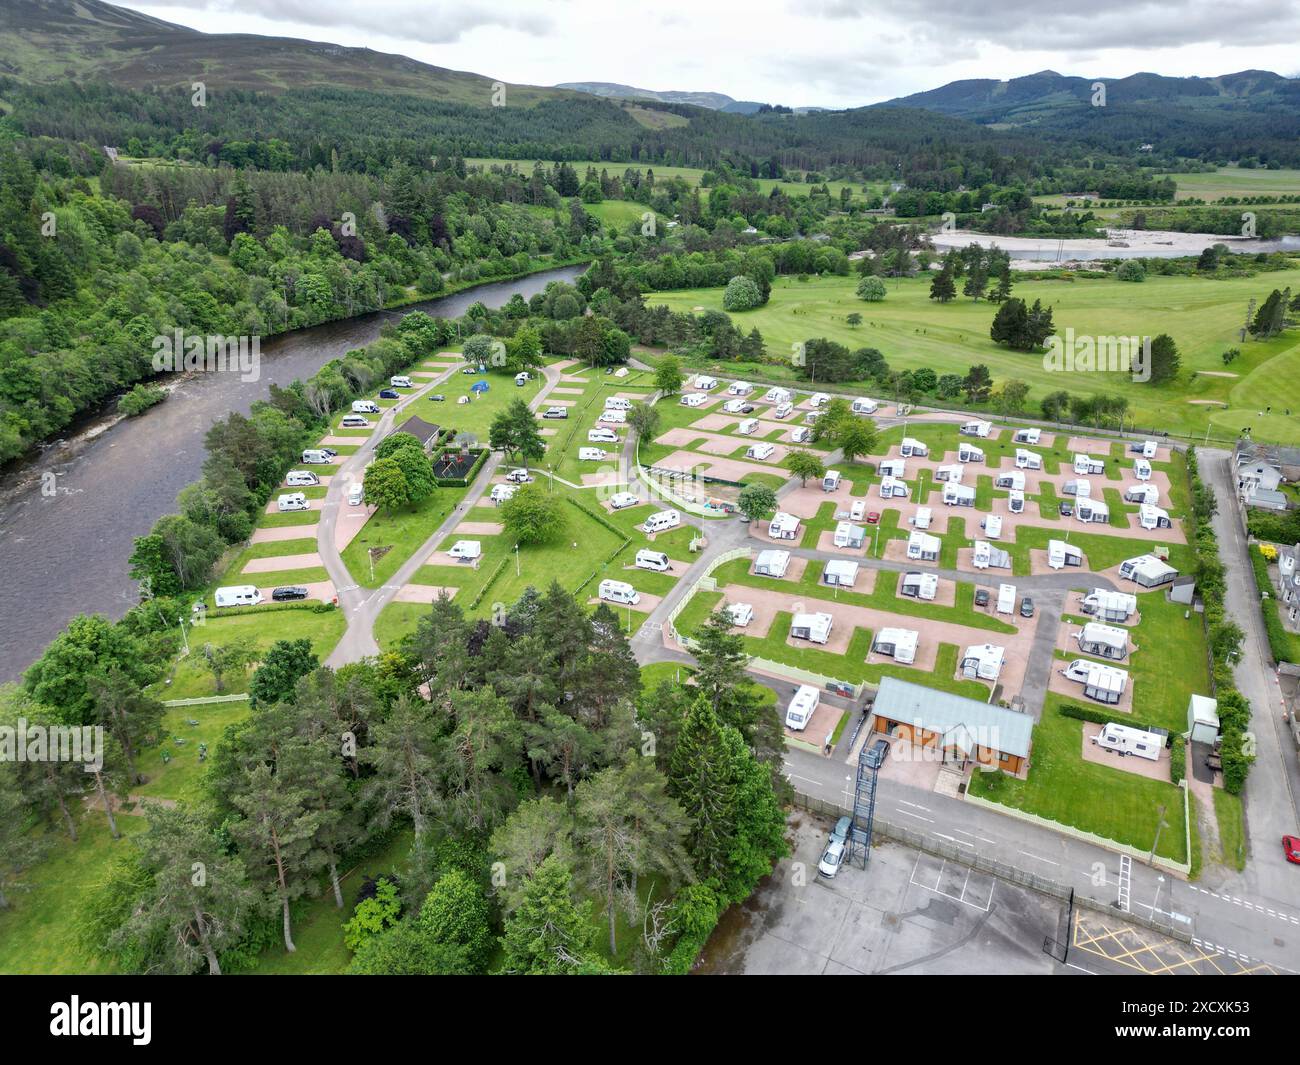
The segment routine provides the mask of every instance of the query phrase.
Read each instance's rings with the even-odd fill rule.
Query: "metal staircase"
[[[857,864],[864,869],[869,861],[878,771],[882,760],[871,748],[871,739],[869,735],[859,755],[851,824],[848,836],[848,851],[845,860]]]

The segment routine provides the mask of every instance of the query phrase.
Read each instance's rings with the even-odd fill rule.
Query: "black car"
[[[890,751],[890,746],[888,741],[882,738],[876,741],[870,748],[868,760],[868,764],[872,764],[878,767],[883,765]]]
[[[751,404],[744,404],[740,409],[740,413],[745,414],[750,414],[754,412],[756,408]]]
[[[308,597],[308,589],[301,586],[284,586],[275,588],[272,593],[272,599],[275,601],[286,601],[303,600]]]
[[[1071,517],[1073,514],[1074,508],[1072,503],[1068,501],[1062,501],[1059,506],[1059,512],[1061,517]]]
[[[1020,615],[1025,618],[1033,618],[1035,609],[1033,598],[1026,596],[1022,598],[1020,606]]]
[[[377,394],[380,399],[392,400],[401,398],[400,393],[393,389],[389,388],[384,388]]]
[[[976,589],[974,601],[976,607],[987,607],[990,600],[989,592],[985,589]]]

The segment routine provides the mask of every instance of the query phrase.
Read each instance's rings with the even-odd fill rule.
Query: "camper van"
[[[490,494],[490,499],[493,503],[498,505],[512,498],[515,492],[516,486],[509,484],[497,484],[492,487]]]
[[[851,404],[851,409],[852,413],[860,415],[870,415],[875,414],[878,409],[878,403],[872,399],[865,397],[854,398]]]
[[[627,420],[627,413],[622,410],[608,409],[602,411],[597,420],[600,422],[614,424],[625,424]]]
[[[1073,469],[1076,474],[1083,475],[1099,475],[1104,473],[1104,460],[1092,457],[1085,454],[1075,454],[1073,460]]]
[[[841,480],[841,472],[834,470],[827,470],[823,478],[822,487],[824,492],[830,493],[834,492],[839,488]]]
[[[1160,735],[1117,723],[1107,723],[1093,742],[1103,749],[1110,750],[1122,755],[1132,754],[1154,761],[1158,760],[1165,741]]]
[[[637,568],[662,572],[669,570],[671,563],[666,553],[648,549],[640,549],[635,556],[635,564]]]
[[[603,600],[619,604],[634,605],[640,601],[640,595],[633,586],[625,582],[611,579],[605,579],[600,582],[598,589],[598,597]]]
[[[409,388],[413,387],[410,376],[400,375],[390,376],[390,387],[395,388]]]
[[[606,453],[604,449],[592,447],[581,447],[578,451],[578,456],[580,461],[603,461],[606,457]]]
[[[605,398],[604,407],[605,410],[626,411],[630,409],[632,404],[628,398],[615,396]]]
[[[740,421],[737,427],[737,432],[742,435],[752,435],[759,429],[759,420],[751,418]]]
[[[614,430],[606,427],[597,427],[589,430],[587,436],[589,442],[594,443],[605,443],[616,444],[619,440]]]
[[[773,387],[764,395],[763,400],[766,403],[776,405],[790,402],[794,395],[787,389],[779,387]]]
[[[362,414],[379,414],[381,409],[375,401],[362,399],[353,401],[351,405],[351,409],[353,413]]]
[[[365,416],[360,414],[347,414],[342,418],[340,424],[343,429],[361,428],[368,428],[372,425]]]
[[[674,509],[668,509],[653,514],[645,520],[643,528],[648,533],[655,533],[678,527],[681,523],[681,517],[680,512]]]
[[[568,411],[567,407],[557,405],[548,407],[542,414],[543,419],[563,420],[568,418]],[[468,397],[462,397],[463,400]]]
[[[747,458],[759,460],[766,460],[771,457],[775,450],[774,445],[767,443],[761,443],[749,446],[746,451]]]
[[[640,501],[636,495],[630,492],[618,492],[611,496],[609,502],[611,509],[616,510],[623,509],[637,505]]]
[[[998,515],[990,515],[985,518],[981,524],[986,536],[990,539],[1000,539],[1003,519]]]
[[[359,506],[363,504],[364,500],[364,484],[361,482],[354,482],[349,486],[347,494],[347,501],[350,506]]]
[[[702,406],[709,398],[706,394],[698,392],[684,394],[680,400],[680,404],[693,408]]]
[[[794,731],[802,731],[810,721],[819,703],[820,693],[817,687],[810,685],[801,685],[788,705],[785,720],[786,727]]]
[[[479,558],[482,552],[480,541],[470,540],[462,540],[454,543],[452,547],[448,552],[449,557],[462,561],[471,562]]]
[[[215,604],[218,608],[253,605],[258,605],[263,600],[258,588],[252,585],[244,586],[236,586],[220,587],[215,590],[214,596]]]
[[[332,459],[325,451],[318,449],[307,449],[302,452],[301,459],[302,463],[307,464],[327,464],[331,463]]]
[[[1037,445],[1040,441],[1041,429],[1034,427],[1017,429],[1013,437],[1013,442],[1018,443],[1025,443],[1033,445]]]
[[[784,419],[792,415],[794,410],[794,406],[792,402],[785,402],[776,406],[771,415],[776,419]]]
[[[281,512],[294,511],[303,511],[311,509],[304,493],[298,493],[280,494],[277,500],[277,510]]]
[[[319,485],[320,481],[319,477],[314,473],[310,471],[304,471],[292,470],[286,475],[285,482],[287,486],[300,487]]]

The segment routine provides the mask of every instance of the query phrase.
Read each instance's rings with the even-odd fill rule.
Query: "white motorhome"
[[[302,452],[301,459],[302,463],[307,464],[328,464],[332,462],[332,458],[325,451],[318,449],[307,449]]]
[[[471,562],[481,557],[482,551],[481,542],[473,540],[462,540],[454,543],[448,553],[449,557],[462,561]]]
[[[1058,540],[1053,539],[1048,541],[1048,564],[1051,569],[1060,569],[1066,567],[1081,567],[1083,562],[1083,553],[1077,546]]]
[[[390,387],[395,388],[409,388],[413,387],[412,382],[410,377],[405,375],[395,375],[390,378]]]
[[[377,403],[371,400],[360,399],[352,402],[351,407],[351,412],[359,414],[379,414],[381,409]]]
[[[605,579],[600,582],[598,589],[598,599],[620,604],[635,605],[640,601],[640,595],[632,585],[621,581],[610,579]]]
[[[320,484],[320,479],[316,474],[310,471],[305,471],[291,470],[286,475],[285,482],[287,486],[296,487],[314,486]]]
[[[1105,725],[1094,741],[1100,747],[1125,755],[1132,754],[1154,761],[1158,760],[1165,741],[1160,735],[1117,723],[1110,723]]]
[[[1083,685],[1083,695],[1098,702],[1110,705],[1116,705],[1121,701],[1128,682],[1128,671],[1113,666],[1081,659],[1077,659],[1070,662],[1067,668],[1060,672],[1068,679]]]
[[[956,506],[973,506],[975,502],[975,488],[971,486],[966,486],[959,484],[949,483],[944,485],[942,500],[945,505]]]
[[[584,461],[601,461],[605,460],[607,454],[604,449],[592,447],[580,447],[578,451],[579,460]]]
[[[671,563],[666,553],[647,549],[640,549],[635,556],[635,566],[638,568],[662,572],[670,569]]]
[[[1140,481],[1149,481],[1152,476],[1152,468],[1149,462],[1144,459],[1137,459],[1134,463],[1134,476]]]
[[[875,400],[865,397],[858,397],[852,400],[851,407],[852,413],[860,415],[872,415],[876,413],[879,405]]]
[[[800,523],[797,516],[784,512],[777,511],[769,522],[769,536],[774,539],[784,539],[793,540],[798,538],[800,529]]]
[[[785,720],[785,726],[792,731],[801,731],[807,726],[819,704],[820,694],[818,687],[810,685],[801,685],[788,705]]]
[[[879,486],[881,498],[889,499],[898,497],[905,498],[909,495],[909,488],[904,482],[892,477],[884,477]]]
[[[287,493],[279,495],[277,502],[277,510],[281,512],[302,511],[310,509],[310,505],[304,493]]]
[[[920,634],[916,631],[900,628],[884,627],[877,632],[872,645],[873,652],[891,657],[901,664],[914,664]]]
[[[515,383],[517,387],[524,387],[530,379],[530,374],[526,371],[520,371],[514,376]]]
[[[364,415],[351,413],[344,416],[341,420],[340,427],[344,429],[368,428],[372,425]]]
[[[1159,507],[1144,503],[1139,506],[1139,520],[1142,528],[1150,530],[1172,527],[1172,521],[1167,511]]]
[[[776,419],[784,419],[792,415],[794,410],[794,406],[792,402],[786,402],[777,405],[772,412],[772,417]]]
[[[597,427],[589,430],[587,436],[588,441],[592,443],[609,443],[613,444],[618,442],[618,436],[614,430],[606,427]]]
[[[608,409],[602,411],[596,420],[599,422],[619,425],[626,424],[627,420],[627,413],[622,410]]]
[[[962,674],[968,679],[980,679],[994,681],[998,679],[1005,657],[1005,648],[995,645],[986,644],[967,647],[961,661]]]
[[[630,410],[632,405],[631,400],[625,397],[615,396],[605,398],[604,405],[604,410],[625,411]]]
[[[980,420],[971,420],[963,424],[959,429],[960,434],[982,438],[988,437],[992,430],[992,423]]]
[[[347,501],[349,506],[361,506],[364,502],[364,486],[363,482],[355,482],[348,486]]]
[[[1018,443],[1025,443],[1033,445],[1038,445],[1040,441],[1041,431],[1037,426],[1017,429],[1013,437],[1013,442]]]
[[[768,459],[774,454],[775,448],[773,444],[764,442],[749,446],[746,451],[746,457],[762,461]]]
[[[962,463],[984,464],[986,460],[986,455],[983,449],[967,442],[963,442],[959,444],[958,453],[958,461]]]
[[[708,401],[709,397],[704,393],[698,392],[683,394],[679,402],[680,404],[689,407],[699,407]]]
[[[1015,454],[1015,466],[1019,469],[1038,470],[1042,470],[1042,457],[1038,454],[1025,449],[1017,448]]]
[[[792,442],[797,443],[804,443],[811,440],[812,433],[811,429],[805,426],[797,426],[792,429],[790,437]]]
[[[835,470],[829,470],[824,473],[822,484],[823,491],[829,493],[833,493],[839,488],[842,476],[840,472]]]
[[[929,453],[928,445],[922,441],[911,437],[904,437],[900,444],[900,455],[905,458],[908,457],[926,457]]]
[[[1105,465],[1104,460],[1084,454],[1075,454],[1073,458],[1073,469],[1076,474],[1083,475],[1098,475],[1103,474]]]
[[[667,509],[653,514],[645,520],[643,527],[646,533],[655,533],[678,527],[681,523],[681,517],[680,512],[674,509]]]
[[[998,473],[995,483],[995,487],[1023,492],[1026,484],[1025,475],[1022,471],[1017,470]]]
[[[239,606],[258,605],[263,600],[258,587],[251,585],[243,586],[234,586],[220,587],[215,590],[214,597],[215,604],[218,608]]]
[[[623,509],[637,505],[640,501],[638,496],[630,492],[623,491],[614,493],[609,500],[610,507],[614,510],[618,510]]]
[[[1001,614],[1014,614],[1017,594],[1016,585],[1003,583],[999,585],[996,603],[995,612]]]

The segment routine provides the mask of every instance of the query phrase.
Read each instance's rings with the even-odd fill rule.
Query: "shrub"
[[[361,898],[355,907],[353,915],[344,926],[345,945],[355,953],[371,938],[394,926],[399,920],[402,907],[396,884],[392,879],[383,876],[374,882],[374,895]],[[362,894],[370,887],[368,883]]]
[[[1118,280],[1128,282],[1142,282],[1146,280],[1146,270],[1140,261],[1134,260],[1128,260],[1121,264],[1115,275]]]
[[[166,398],[167,393],[161,388],[138,384],[129,391],[120,397],[117,404],[118,413],[130,417],[137,416]]]

